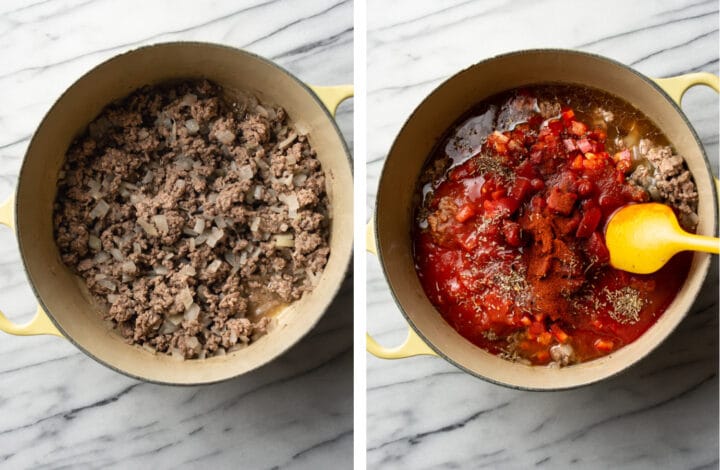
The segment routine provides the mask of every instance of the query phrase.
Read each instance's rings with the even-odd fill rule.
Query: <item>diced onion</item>
[[[278,199],[285,204],[288,208],[288,214],[289,218],[293,219],[297,217],[297,211],[299,208],[299,204],[297,196],[293,192],[288,194],[282,194],[278,195]]]
[[[197,303],[192,303],[190,307],[185,311],[184,315],[184,319],[189,321],[193,321],[197,319],[199,315],[200,311],[200,307]]]
[[[307,179],[307,174],[303,173],[299,173],[295,175],[294,174],[292,182],[295,187],[302,187],[305,183]]]
[[[163,276],[169,274],[169,269],[166,267],[162,265],[155,265],[153,269],[154,273],[157,275]]]
[[[182,106],[190,106],[196,103],[197,101],[197,97],[195,94],[189,93],[185,95],[184,95],[180,104]]]
[[[226,228],[227,226],[226,220],[221,216],[215,216],[213,220],[217,228],[222,229]]]
[[[171,350],[171,354],[172,358],[176,360],[183,361],[186,359],[180,349],[176,348],[172,348]]]
[[[97,236],[93,235],[89,235],[88,240],[88,246],[94,251],[99,251],[101,248],[101,241]]]
[[[196,271],[194,267],[192,265],[188,264],[183,266],[179,272],[182,275],[186,276],[191,277],[196,275]]]
[[[137,221],[138,223],[149,236],[157,236],[158,234],[157,230],[154,225],[141,218],[138,218]]]
[[[200,343],[196,336],[192,336],[188,338],[187,337],[185,344],[191,348],[196,349],[200,347]]]
[[[129,274],[135,274],[137,270],[137,267],[135,263],[131,260],[127,260],[122,263],[121,268],[124,273]]]
[[[283,234],[277,234],[273,236],[273,241],[277,247],[295,247],[294,239],[292,234],[285,233]]]
[[[191,159],[183,156],[179,156],[181,157],[178,157],[174,160],[174,164],[180,168],[186,171],[188,171],[192,169],[194,161]]]
[[[108,294],[106,298],[107,298],[108,303],[113,304],[118,300],[120,296],[115,294]]]
[[[220,347],[215,351],[215,356],[224,356],[226,355],[226,351],[224,348]]]
[[[90,190],[89,192],[90,196],[97,200],[101,198],[102,197],[101,188],[101,184],[98,180],[90,179],[87,184]]]
[[[194,302],[192,293],[188,287],[184,287],[178,294],[178,300],[183,306],[187,310]]]
[[[110,281],[106,280],[100,280],[96,283],[104,288],[109,290],[113,293],[117,288],[116,284]]]
[[[189,134],[193,135],[197,133],[199,131],[200,127],[196,120],[194,119],[190,119],[186,121],[185,122],[185,126],[188,131]]]
[[[137,255],[141,254],[142,250],[142,249],[139,243],[138,242],[134,242],[133,245],[133,253]]]
[[[211,247],[214,247],[220,239],[224,236],[224,231],[221,229],[216,228],[218,227],[212,227],[212,232],[208,235],[206,243]]]
[[[244,165],[237,168],[238,175],[240,180],[243,181],[249,180],[253,178],[254,174],[254,173],[251,166],[249,165]]]
[[[154,175],[152,171],[150,170],[148,170],[142,180],[143,185],[144,184],[147,184],[153,181],[154,177]]]
[[[168,319],[173,325],[178,325],[182,322],[183,318],[184,318],[182,314],[177,314],[175,315],[169,316]]]
[[[110,251],[110,253],[116,261],[124,261],[124,259],[125,259],[120,250],[116,248],[112,248]]]
[[[290,132],[289,136],[278,144],[279,149],[283,150],[290,146],[297,138],[297,134],[294,132]]]
[[[222,261],[218,259],[216,259],[210,263],[207,267],[207,271],[211,273],[216,273],[222,264]]]
[[[110,207],[104,199],[99,199],[96,205],[92,210],[89,215],[91,219],[99,218],[103,218],[108,212]]]
[[[260,218],[256,216],[252,219],[250,226],[250,230],[253,232],[257,232],[259,228],[260,222]]]
[[[231,144],[235,139],[235,134],[231,131],[223,129],[224,130],[220,130],[215,133],[216,139],[220,142],[227,145]]]
[[[167,320],[165,320],[165,321],[162,325],[159,331],[160,334],[170,334],[175,332],[178,328],[178,326]]]
[[[98,264],[102,264],[109,260],[110,259],[110,255],[106,252],[104,251],[100,251],[95,255],[94,260],[93,260],[96,265]]]
[[[152,217],[153,221],[159,232],[164,234],[168,233],[169,229],[167,219],[165,215],[164,214],[160,214]]]
[[[197,218],[195,222],[195,224],[193,228],[193,231],[197,233],[198,235],[203,233],[205,229],[205,221],[201,218]]]

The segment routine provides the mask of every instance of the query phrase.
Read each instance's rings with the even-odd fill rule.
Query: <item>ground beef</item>
[[[630,176],[629,180],[646,189],[653,200],[667,204],[676,209],[680,224],[687,230],[694,232],[698,221],[697,213],[698,195],[695,184],[682,156],[675,154],[671,147],[656,145],[648,139],[641,139],[637,147],[640,162]]]
[[[54,212],[55,237],[63,262],[83,278],[91,294],[105,307],[104,315],[128,342],[183,358],[202,358],[244,345],[266,332],[272,320],[256,313],[271,310],[268,306],[288,304],[313,288],[327,261],[329,224],[324,174],[307,137],[296,132],[283,109],[261,103],[253,96],[242,96],[232,103],[222,98],[224,92],[212,82],[200,81],[145,87],[105,109],[69,148],[59,180]]]

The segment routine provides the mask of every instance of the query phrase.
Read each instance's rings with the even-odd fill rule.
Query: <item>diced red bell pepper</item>
[[[471,218],[475,215],[475,207],[471,204],[464,204],[458,211],[455,215],[455,218],[458,222],[463,223]]]
[[[602,213],[598,207],[592,207],[584,211],[576,232],[576,237],[581,238],[586,238],[593,234],[597,227],[601,218]]]
[[[587,127],[584,123],[577,121],[572,121],[570,127],[570,133],[571,133],[577,136],[583,136],[587,131]]]
[[[554,211],[561,214],[566,215],[570,214],[572,212],[574,204],[577,198],[577,194],[560,191],[558,187],[553,187],[546,201],[549,208]]]

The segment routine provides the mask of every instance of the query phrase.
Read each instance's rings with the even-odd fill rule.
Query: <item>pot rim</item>
[[[199,41],[168,41],[143,45],[112,56],[93,66],[70,84],[52,104],[35,129],[30,139],[21,164],[14,193],[13,212],[15,219],[15,233],[18,244],[24,272],[37,301],[52,323],[63,336],[67,340],[86,355],[98,363],[118,373],[142,382],[180,387],[187,387],[207,385],[229,381],[258,369],[277,359],[302,340],[315,327],[326,312],[327,308],[315,319],[306,333],[289,343],[277,354],[243,373],[213,380],[193,382],[174,382],[151,379],[132,374],[109,363],[91,353],[66,332],[57,321],[38,291],[34,283],[25,259],[25,247],[20,234],[21,228],[17,223],[18,203],[17,192],[24,173],[28,153],[38,135],[39,130],[56,107],[57,103],[63,99],[71,88],[103,66],[123,56],[139,53],[152,48],[171,46],[196,46],[223,49],[251,57],[270,66],[278,73],[284,74],[303,89],[319,106],[341,142],[344,155],[349,167],[351,175],[353,174],[352,158],[346,142],[333,116],[313,90],[295,75],[273,61],[243,49],[223,44]],[[348,271],[352,257],[352,246],[344,261],[344,276],[329,293],[328,308],[341,288]]]
[[[399,298],[390,282],[384,260],[383,249],[379,236],[378,225],[379,204],[376,198],[373,214],[373,233],[377,250],[377,256],[384,276],[386,280],[393,300],[410,327],[429,348],[446,361],[469,375],[497,385],[518,390],[549,392],[575,389],[591,385],[618,375],[626,371],[637,364],[654,351],[668,338],[687,315],[691,309],[684,311],[677,325],[670,330],[666,336],[624,368],[589,381],[570,386],[551,388],[534,387],[511,384],[499,381],[468,369],[443,352],[420,331],[402,305]],[[554,48],[535,48],[518,50],[494,55],[464,68],[444,80],[425,96],[406,119],[403,125],[398,132],[387,154],[389,157],[393,152],[397,143],[397,137],[403,133],[420,108],[435,91],[443,87],[468,70],[492,61],[508,57],[539,53],[548,54],[562,54],[591,57],[609,64],[618,66],[632,73],[659,92],[663,98],[669,102],[687,126],[694,140],[700,149],[706,171],[712,180],[713,175],[709,160],[703,144],[689,120],[681,108],[661,87],[650,78],[631,67],[616,60],[597,54],[570,49]],[[712,184],[712,190],[714,214],[718,213],[718,200],[717,185]],[[385,171],[386,167],[384,163],[378,183],[378,189],[377,194],[382,186],[386,176]],[[708,263],[701,276],[701,285],[706,282],[710,267]],[[713,233],[717,233],[718,227],[718,219],[716,214],[713,227]]]

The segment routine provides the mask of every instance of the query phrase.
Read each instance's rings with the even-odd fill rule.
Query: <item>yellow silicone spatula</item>
[[[634,273],[643,274],[653,273],[663,267],[672,256],[681,251],[699,251],[720,254],[720,238],[709,237],[691,234],[681,229],[674,213],[670,207],[657,203],[644,203],[625,206],[612,215],[606,227],[605,237],[610,256],[610,264],[615,268]]]

